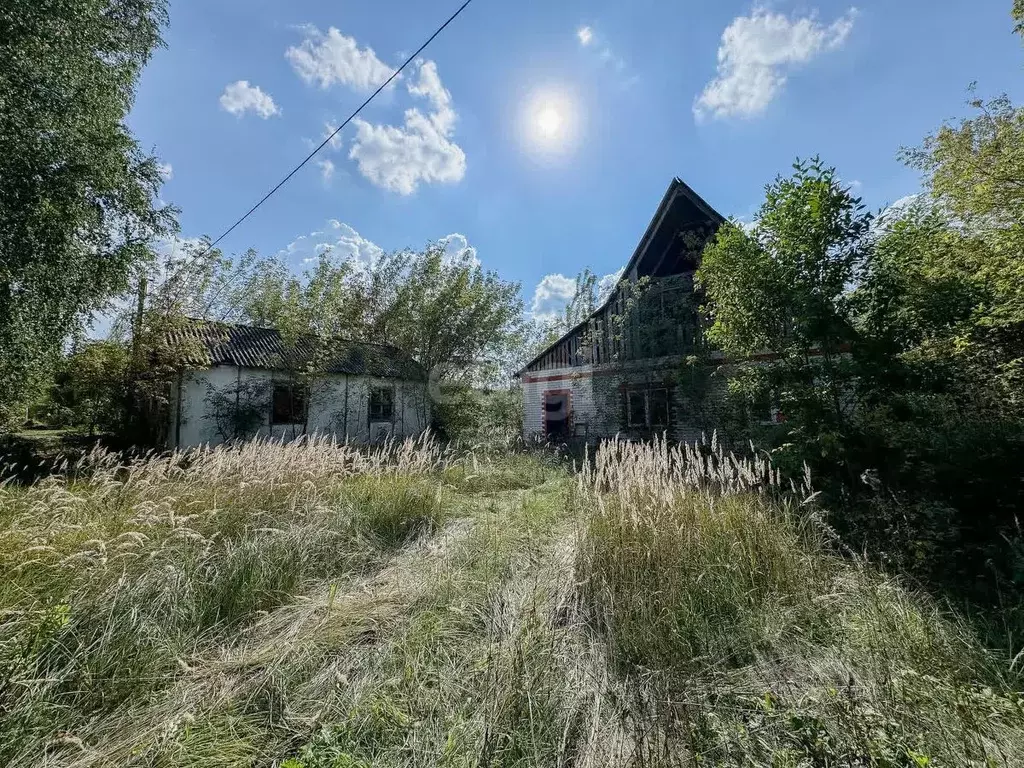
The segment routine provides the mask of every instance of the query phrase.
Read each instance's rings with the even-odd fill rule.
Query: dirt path
[[[97,724],[91,748],[79,742],[72,750],[61,750],[52,765],[86,766],[113,765],[263,765],[305,743],[326,724],[346,719],[348,711],[375,695],[383,670],[422,629],[412,626],[443,609],[469,617],[477,607],[480,587],[493,588],[490,577],[532,557],[534,530],[551,524],[562,487],[556,482],[538,488],[459,498],[465,513],[432,536],[417,541],[397,553],[378,573],[322,585],[257,620],[221,652],[181,660],[184,675],[150,704],[120,709]],[[434,661],[453,648],[436,646],[426,637],[424,652]],[[530,522],[536,508],[544,508],[543,524]]]

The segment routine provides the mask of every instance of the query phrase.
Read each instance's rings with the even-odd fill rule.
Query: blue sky
[[[363,112],[363,124],[351,127],[221,245],[229,252],[285,253],[297,270],[318,248],[331,243],[337,255],[371,258],[376,251],[418,246],[444,237],[454,250],[471,247],[485,268],[522,283],[526,308],[549,312],[566,299],[571,277],[584,267],[608,274],[626,263],[672,176],[679,175],[723,214],[749,219],[759,204],[764,185],[799,156],[821,154],[875,209],[919,190],[917,175],[896,161],[899,146],[916,144],[944,120],[965,114],[966,87],[975,80],[981,97],[1006,92],[1020,101],[1024,52],[1011,30],[1010,0],[863,0],[857,4],[672,0],[521,2],[475,0],[413,67]],[[181,208],[182,237],[220,234],[349,113],[458,6],[458,1],[172,0],[167,44],[145,71],[130,122],[143,146],[154,149],[169,168],[162,197]]]

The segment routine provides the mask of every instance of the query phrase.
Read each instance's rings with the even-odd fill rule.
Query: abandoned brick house
[[[574,437],[592,440],[618,434],[636,439],[663,433],[676,440],[693,440],[708,426],[689,405],[690,401],[680,384],[685,359],[695,351],[700,340],[698,301],[694,294],[694,275],[704,246],[725,219],[679,178],[673,180],[613,291],[592,314],[531,360],[519,373],[524,395],[524,435],[558,439]]]

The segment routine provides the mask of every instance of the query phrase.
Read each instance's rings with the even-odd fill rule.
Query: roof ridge
[[[211,320],[203,318],[186,317],[191,322],[199,324],[216,325],[260,331],[271,331],[281,334],[280,329],[274,326],[258,326],[247,323],[232,322],[220,320]],[[397,346],[389,343],[364,340],[335,335],[331,337],[332,339],[352,344],[358,344],[381,347],[405,353]]]

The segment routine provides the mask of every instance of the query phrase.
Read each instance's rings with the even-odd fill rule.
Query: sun
[[[544,155],[563,154],[573,147],[578,134],[579,124],[578,110],[572,97],[565,91],[553,88],[546,88],[535,91],[528,99],[523,108],[522,117],[523,133],[528,151]]]
[[[554,106],[545,106],[536,116],[536,126],[540,135],[549,138],[556,138],[559,134],[563,126],[563,118],[558,109]]]

